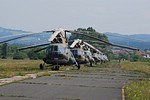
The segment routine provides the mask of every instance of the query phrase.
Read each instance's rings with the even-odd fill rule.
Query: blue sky
[[[78,28],[86,28],[90,26],[94,28],[99,32],[115,32],[123,34],[150,34],[150,0],[0,0],[0,27],[25,30],[30,31],[36,32],[54,29],[57,28],[77,29]]]

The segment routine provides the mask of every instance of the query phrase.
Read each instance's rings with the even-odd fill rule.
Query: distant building
[[[136,51],[135,54],[144,58],[148,58],[149,60],[150,56],[150,50],[144,51],[138,50],[140,51]],[[128,49],[124,50],[112,50],[112,53],[116,55],[128,53],[133,53],[133,50],[129,50]]]
[[[150,50],[146,50],[147,53],[150,54]]]
[[[140,51],[136,51],[136,55],[142,56],[146,55],[146,52],[144,51],[138,50]]]
[[[146,50],[146,54],[142,57],[146,58],[150,58],[150,50]]]
[[[117,55],[122,54],[128,53],[132,53],[132,50],[125,49],[127,50],[112,50],[112,53]]]
[[[147,54],[142,57],[146,58],[150,58],[150,54]]]
[[[147,52],[143,51],[136,51],[136,54],[145,58],[150,58],[150,50],[145,51]]]

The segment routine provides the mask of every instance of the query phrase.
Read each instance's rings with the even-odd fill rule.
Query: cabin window
[[[74,55],[78,54],[77,50],[71,50]]]

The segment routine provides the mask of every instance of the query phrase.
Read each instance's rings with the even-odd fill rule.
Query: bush
[[[17,52],[13,55],[13,59],[23,59],[27,58],[27,55],[25,53],[21,52]]]

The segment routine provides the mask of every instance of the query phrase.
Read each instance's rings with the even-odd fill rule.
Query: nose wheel
[[[59,65],[55,65],[50,68],[53,70],[59,70],[60,66]],[[46,66],[45,67],[45,62],[44,64],[40,64],[39,68],[40,66],[40,70],[44,70]]]
[[[45,65],[45,63],[43,64],[40,64],[40,70],[44,70],[45,68],[44,64]]]

